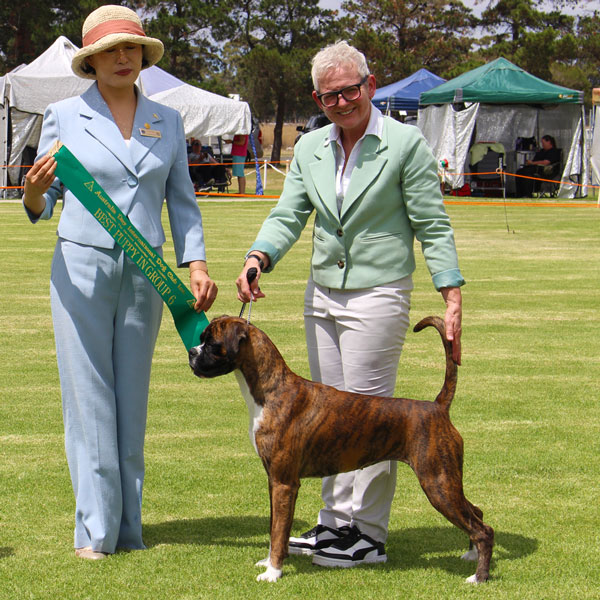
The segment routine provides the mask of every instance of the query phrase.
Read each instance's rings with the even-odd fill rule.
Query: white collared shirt
[[[376,107],[371,106],[370,118],[363,136],[356,142],[346,163],[345,152],[341,140],[341,129],[336,125],[333,126],[326,144],[336,142],[336,195],[338,212],[341,212],[341,208],[350,180],[352,172],[356,164],[364,138],[368,135],[373,135],[377,137],[381,140],[383,129],[383,115]]]

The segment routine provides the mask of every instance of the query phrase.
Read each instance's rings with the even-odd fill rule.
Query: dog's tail
[[[423,319],[415,325],[414,330],[417,333],[426,327],[431,326],[435,327],[441,336],[445,350],[446,358],[445,380],[442,388],[435,401],[448,411],[455,393],[457,378],[457,365],[452,357],[452,346],[450,341],[446,337],[444,320],[436,316],[430,316]]]

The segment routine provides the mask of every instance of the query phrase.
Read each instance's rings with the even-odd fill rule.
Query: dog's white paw
[[[271,566],[269,557],[264,558],[266,559],[259,560],[259,561],[255,563],[255,566],[260,567],[269,567]]]
[[[257,581],[262,581],[275,582],[282,577],[282,569],[277,569],[273,567],[269,564],[265,572],[257,576]]]
[[[466,578],[465,582],[472,584],[476,584],[476,585],[480,583],[477,579],[476,576],[476,574],[475,574],[471,576],[467,578]]]
[[[478,552],[476,547],[473,547],[461,556],[461,559],[467,561],[477,561],[478,559]]]

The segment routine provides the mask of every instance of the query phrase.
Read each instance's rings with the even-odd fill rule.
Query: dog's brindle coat
[[[237,370],[241,371],[240,386],[252,396],[249,405],[254,444],[268,475],[271,510],[271,543],[269,557],[257,564],[268,567],[257,579],[275,581],[281,576],[283,559],[288,555],[288,543],[300,481],[304,477],[322,477],[361,468],[385,460],[402,461],[411,466],[431,504],[452,523],[466,532],[477,552],[477,570],[467,581],[478,583],[488,580],[494,533],[482,520],[483,512],[465,498],[462,484],[463,440],[449,419],[449,409],[456,388],[457,366],[452,358],[451,345],[446,338],[443,319],[428,316],[415,326],[415,332],[433,325],[442,337],[446,354],[446,373],[442,389],[434,402],[372,396],[346,392],[301,378],[289,369],[276,347],[262,331],[239,318],[225,316],[213,320],[201,335],[201,345],[189,351],[190,366],[198,377],[215,377]]]

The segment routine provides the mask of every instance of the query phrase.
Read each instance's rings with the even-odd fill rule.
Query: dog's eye
[[[210,340],[204,344],[206,349],[205,351],[210,354],[216,356],[225,357],[227,353],[226,347],[222,344],[216,343],[212,340]]]

